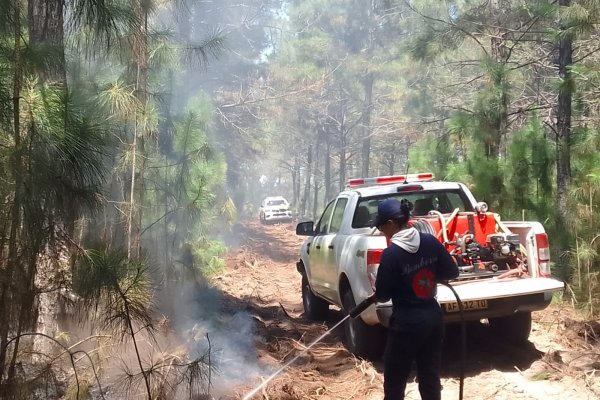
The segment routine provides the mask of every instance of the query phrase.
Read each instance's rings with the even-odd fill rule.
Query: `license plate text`
[[[464,311],[473,310],[483,309],[487,309],[488,305],[487,300],[467,300],[462,302]],[[459,308],[458,303],[454,302],[452,303],[446,303],[444,304],[446,312],[458,312]]]

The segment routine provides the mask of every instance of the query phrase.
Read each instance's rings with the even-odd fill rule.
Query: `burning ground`
[[[298,359],[254,396],[255,399],[382,399],[383,364],[354,358],[342,345],[343,328],[339,327],[302,355],[306,347],[344,316],[339,310],[332,310],[329,320],[324,323],[313,323],[304,318],[300,287],[300,277],[295,267],[302,238],[296,236],[292,225],[265,226],[253,221],[235,225],[234,230],[237,245],[229,252],[226,271],[211,281],[223,293],[223,315],[249,314],[254,326],[250,334],[254,335],[258,365],[247,372],[247,383],[238,385],[227,394],[222,395],[221,399],[239,399],[287,362],[299,355]],[[600,398],[600,323],[596,321],[584,321],[566,306],[552,306],[543,312],[534,313],[534,323],[529,346],[516,347],[489,333],[483,325],[469,327],[466,363],[465,399],[495,399],[591,400]],[[457,328],[450,326],[445,340],[443,366],[443,399],[457,399],[460,361],[460,336]],[[411,382],[407,390],[407,399],[420,399],[416,383]],[[223,371],[240,366],[228,366],[225,361],[220,367]]]

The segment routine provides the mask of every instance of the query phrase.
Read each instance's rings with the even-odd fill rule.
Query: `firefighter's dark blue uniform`
[[[441,350],[444,330],[441,309],[435,298],[437,290],[437,282],[458,277],[458,268],[452,258],[440,242],[432,235],[420,233],[420,242],[418,250],[413,254],[393,243],[382,253],[376,281],[376,297],[378,301],[385,301],[392,298],[393,310],[389,326],[387,342],[384,358],[385,363],[384,382],[385,400],[393,400],[404,399],[406,384],[413,362],[416,361],[420,395],[423,400],[439,400],[441,396],[440,375]]]

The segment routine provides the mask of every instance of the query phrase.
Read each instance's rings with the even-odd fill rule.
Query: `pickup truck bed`
[[[552,300],[552,293],[563,289],[564,284],[554,279],[544,278],[529,278],[525,279],[513,278],[500,280],[492,278],[484,280],[459,282],[451,283],[464,305],[466,320],[476,320],[506,316],[510,309],[513,313],[537,311],[546,308]],[[447,322],[458,322],[460,318],[454,294],[446,287],[439,284],[437,298],[444,312],[444,317]],[[376,308],[378,319],[382,325],[387,326],[391,312],[391,302],[377,303]]]

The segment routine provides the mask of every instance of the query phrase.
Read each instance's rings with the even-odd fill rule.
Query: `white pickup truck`
[[[461,299],[464,307],[464,318],[468,321],[488,320],[491,328],[506,340],[515,343],[527,342],[531,327],[531,312],[547,308],[555,292],[563,290],[564,284],[550,275],[550,255],[548,238],[542,225],[537,222],[502,222],[498,215],[488,211],[485,203],[477,202],[466,186],[460,183],[434,181],[431,173],[350,179],[345,190],[328,204],[316,224],[311,220],[297,225],[296,234],[308,236],[301,248],[297,268],[302,277],[302,295],[305,315],[312,320],[324,320],[331,304],[347,311],[373,293],[380,255],[388,245],[386,238],[370,224],[377,212],[378,203],[388,198],[405,199],[413,203],[412,220],[417,230],[436,235],[459,265],[460,276],[451,283]],[[376,358],[380,356],[385,344],[385,331],[392,309],[391,302],[373,304],[356,319],[348,319],[345,326],[346,347],[360,357]],[[460,317],[455,297],[447,287],[439,285],[437,299],[441,305],[447,322],[458,322]]]
[[[291,222],[293,218],[289,203],[284,197],[279,196],[265,197],[260,205],[259,214],[260,223],[267,224],[281,222]]]

